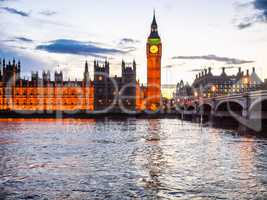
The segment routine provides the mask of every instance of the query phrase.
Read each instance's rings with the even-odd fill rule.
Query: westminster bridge
[[[239,122],[239,123],[256,130],[257,131],[265,125],[267,120],[267,90],[259,90],[255,91],[247,92],[239,94],[232,94],[220,96],[210,97],[196,97],[189,100],[182,100],[176,104],[176,109],[181,116],[184,117],[188,116],[192,117],[200,117],[211,121],[216,120],[220,122],[223,122],[228,119]]]

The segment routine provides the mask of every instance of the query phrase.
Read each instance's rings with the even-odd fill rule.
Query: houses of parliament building
[[[0,61],[0,110],[8,112],[13,111],[44,111],[48,113],[56,111],[74,112],[81,111],[105,111],[105,109],[110,108],[112,112],[119,112],[121,107],[125,108],[128,111],[136,111],[144,109],[144,103],[143,101],[145,89],[136,81],[136,65],[135,60],[130,67],[123,61],[121,65],[122,69],[122,77],[110,77],[109,70],[110,64],[106,61],[102,65],[98,61],[94,61],[94,80],[90,80],[89,71],[87,62],[85,63],[84,70],[83,79],[79,81],[64,80],[62,71],[58,72],[54,71],[54,80],[51,79],[51,73],[43,71],[41,77],[39,76],[38,72],[32,72],[30,81],[21,77],[21,63],[14,60],[6,63],[5,59]]]
[[[133,112],[147,110],[156,111],[160,109],[161,103],[161,65],[162,45],[154,12],[153,20],[151,26],[151,30],[148,38],[146,47],[147,61],[147,86],[140,85],[136,78],[136,64],[134,60],[130,65],[122,61],[121,66],[121,76],[110,77],[110,65],[108,61],[101,63],[94,60],[94,78],[92,81],[89,75],[88,62],[85,63],[84,70],[83,79],[79,81],[64,80],[62,71],[55,71],[53,81],[50,72],[43,71],[41,75],[36,72],[32,72],[30,81],[21,77],[21,63],[14,60],[6,63],[5,59],[0,60],[0,111],[8,112],[13,111],[40,111],[51,112],[58,111],[75,112],[79,111],[112,112]]]

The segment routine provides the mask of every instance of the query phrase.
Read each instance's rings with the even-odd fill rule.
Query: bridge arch
[[[250,121],[252,121],[254,126],[256,127],[254,128],[259,130],[257,131],[262,131],[262,130],[266,131],[267,129],[267,97],[260,97],[251,102],[251,104],[249,108],[248,113]]]
[[[253,111],[261,109],[262,110],[267,111],[267,97],[261,97],[263,98],[258,98],[252,102],[249,108],[249,112],[253,112]]]
[[[203,105],[207,105],[211,107],[212,109],[213,105],[212,102],[204,102],[206,101],[202,102],[198,105],[201,107]]]
[[[200,104],[199,107],[199,111],[205,115],[210,115],[213,107],[212,108],[212,104],[206,103],[202,103],[204,104]]]
[[[227,100],[221,101],[217,104],[215,108],[215,112],[222,111],[227,111],[230,105],[230,109],[233,111],[242,111],[244,108],[245,107],[242,102],[239,101],[234,99],[230,99],[232,100]]]
[[[237,100],[233,99],[230,100],[225,100],[221,101],[216,105],[215,110],[215,111],[219,111],[220,107],[221,109],[223,105],[224,105],[228,106],[230,103],[230,107],[232,103],[232,105],[240,106],[238,107],[244,109],[245,105],[244,107],[243,103]]]
[[[188,106],[186,110],[189,111],[194,111],[196,109],[195,106],[191,105],[189,106]]]

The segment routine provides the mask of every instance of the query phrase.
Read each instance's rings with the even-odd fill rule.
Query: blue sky
[[[144,1],[138,0],[134,1],[124,0],[72,0],[68,1],[58,0],[48,0],[44,1],[38,0],[0,0],[0,58],[5,57],[10,59],[14,57],[20,59],[26,77],[31,70],[64,70],[65,79],[77,77],[81,79],[85,60],[89,60],[91,76],[93,71],[92,61],[96,58],[103,60],[107,57],[111,64],[113,75],[120,74],[120,64],[122,59],[131,62],[134,58],[138,64],[137,75],[141,82],[146,82],[146,54],[145,50],[146,40],[149,33],[152,19],[153,9],[155,9],[160,33],[163,45],[162,70],[162,83],[174,84],[181,79],[192,82],[196,72],[205,66],[213,68],[214,73],[220,73],[220,68],[224,66],[229,67],[229,74],[236,72],[239,66],[249,69],[255,66],[261,78],[267,78],[267,4],[267,0],[213,0],[189,0],[185,1],[171,0],[148,0]]]

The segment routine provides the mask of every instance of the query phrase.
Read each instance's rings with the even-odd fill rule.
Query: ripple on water
[[[267,199],[267,140],[263,138],[241,136],[236,133],[197,125],[173,119],[155,119],[149,120],[133,119],[125,120],[83,120],[59,121],[55,123],[51,120],[47,121],[0,121],[0,198],[11,199],[206,199]]]

